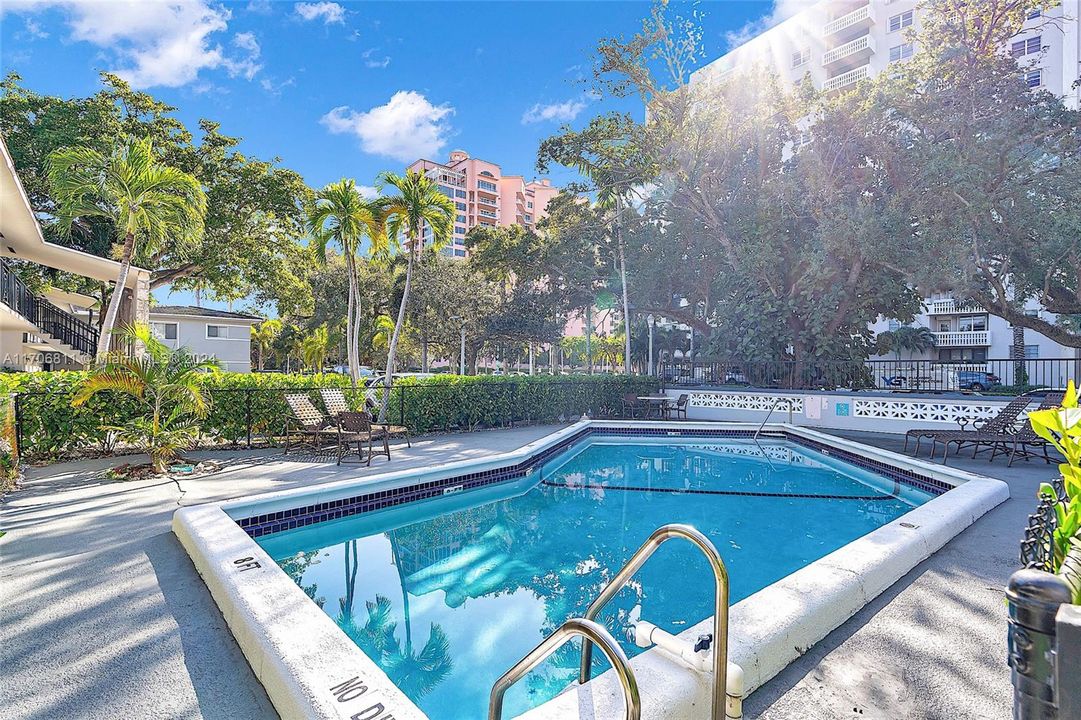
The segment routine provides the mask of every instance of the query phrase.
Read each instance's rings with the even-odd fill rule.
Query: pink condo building
[[[438,183],[443,192],[455,201],[457,213],[452,242],[442,252],[455,257],[466,257],[465,236],[476,225],[504,226],[519,225],[532,229],[538,220],[545,216],[548,203],[560,191],[547,179],[526,181],[522,175],[504,175],[499,165],[471,157],[464,150],[451,151],[449,162],[441,163],[421,158],[408,166],[408,170],[422,172]]]

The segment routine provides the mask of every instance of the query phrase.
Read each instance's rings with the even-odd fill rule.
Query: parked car
[[[972,371],[966,370],[957,372],[958,388],[977,391],[984,391],[995,385],[1000,384],[1000,378],[992,373],[981,371]]]

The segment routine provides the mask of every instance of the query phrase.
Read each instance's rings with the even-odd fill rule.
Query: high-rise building
[[[446,254],[457,257],[466,257],[465,237],[469,230],[479,225],[500,226],[520,225],[532,229],[538,220],[545,216],[548,203],[559,191],[546,179],[526,181],[522,175],[503,175],[500,165],[471,157],[464,150],[451,151],[449,161],[445,164],[421,158],[408,166],[408,170],[424,173],[438,184],[443,192],[455,201],[457,213],[452,242],[443,250]]]
[[[693,74],[692,83],[721,77],[740,68],[756,64],[772,66],[782,78],[794,83],[808,76],[819,89],[841,90],[880,72],[892,63],[904,61],[919,50],[906,31],[920,26],[919,0],[820,0],[790,18],[746,42]],[[1069,108],[1081,107],[1081,85],[1077,84],[1081,69],[1080,0],[1064,0],[1057,5],[1044,11],[1034,10],[1029,13],[1022,31],[1010,40],[1008,50],[1017,60],[1025,81],[1033,88],[1044,88],[1063,98]]]

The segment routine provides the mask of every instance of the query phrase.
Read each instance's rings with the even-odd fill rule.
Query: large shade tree
[[[206,197],[198,181],[191,175],[161,162],[156,155],[151,140],[127,138],[107,156],[90,147],[79,146],[58,150],[49,157],[48,175],[59,228],[68,235],[81,222],[104,217],[111,222],[117,233],[120,266],[116,283],[104,319],[96,355],[99,362],[107,355],[120,304],[137,247],[144,252],[151,252],[169,242],[174,244],[195,243],[201,238],[206,210]]]
[[[444,246],[451,240],[456,212],[453,200],[441,191],[435,182],[422,173],[409,171],[404,175],[387,172],[380,174],[379,181],[382,186],[392,188],[398,192],[380,199],[379,209],[386,222],[387,237],[397,245],[404,237],[404,248],[407,258],[403,291],[387,356],[385,388],[379,420],[385,420],[399,343],[405,324],[414,267],[428,243],[434,251]]]

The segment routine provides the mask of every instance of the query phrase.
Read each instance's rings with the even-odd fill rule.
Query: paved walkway
[[[0,602],[0,703],[5,718],[49,720],[56,718],[268,718],[275,713],[231,636],[217,608],[168,526],[176,507],[263,491],[315,484],[383,470],[383,460],[370,469],[282,459],[277,451],[205,454],[226,462],[225,472],[200,480],[105,482],[99,472],[116,461],[86,461],[30,470],[24,487],[0,506]],[[1046,466],[1031,463],[1007,472],[1003,463],[960,461],[957,465],[1008,479],[1014,496],[936,554],[751,697],[746,704],[747,717],[799,719],[830,718],[1009,718],[1010,689],[1005,654],[1003,584],[1016,565],[1017,543],[1039,481],[1049,475]],[[422,438],[411,449],[399,448],[390,467],[400,469],[487,455],[520,446],[552,431],[550,426]],[[891,449],[896,443],[890,436],[849,436]]]

